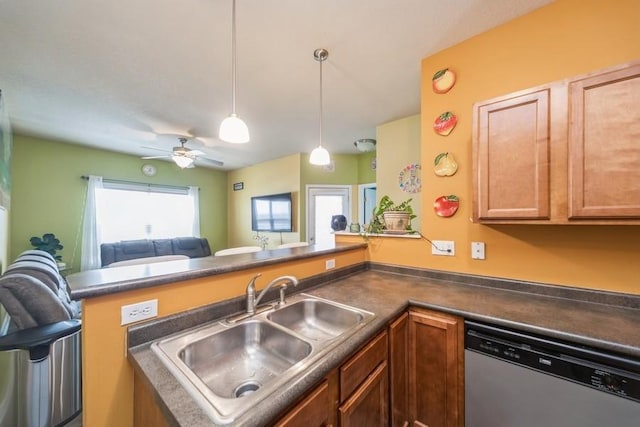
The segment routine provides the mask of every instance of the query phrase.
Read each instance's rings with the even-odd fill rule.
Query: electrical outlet
[[[335,268],[335,259],[331,259],[326,261],[326,270],[329,270]]]
[[[158,299],[150,300],[133,304],[127,305],[121,307],[121,325],[124,325],[152,318],[158,316]]]
[[[455,246],[454,241],[432,240],[431,251],[432,255],[453,256],[455,255]]]
[[[483,242],[472,242],[471,245],[471,255],[472,259],[484,260],[485,258],[485,243]]]

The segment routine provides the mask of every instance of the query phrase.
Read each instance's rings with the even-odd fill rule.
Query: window
[[[98,239],[101,243],[116,242],[122,240],[149,239],[167,238],[189,236],[199,236],[199,215],[197,203],[197,188],[175,187],[141,184],[104,180],[103,187],[96,190],[96,221],[98,225]]]

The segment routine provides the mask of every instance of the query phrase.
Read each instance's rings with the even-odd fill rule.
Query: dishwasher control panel
[[[500,329],[496,327],[466,322],[465,333],[465,349],[552,375],[609,393],[640,402],[640,371],[632,371],[616,365],[624,359],[620,356],[589,350],[570,344],[550,341],[544,338],[525,335],[518,332]],[[612,363],[601,363],[608,359]],[[631,364],[637,362],[629,360]]]

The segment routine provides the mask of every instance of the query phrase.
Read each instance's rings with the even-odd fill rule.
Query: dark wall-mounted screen
[[[290,232],[293,231],[292,211],[292,193],[279,194],[263,196],[251,197],[252,227],[252,231]]]

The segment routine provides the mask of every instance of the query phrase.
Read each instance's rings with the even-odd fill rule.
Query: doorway
[[[376,183],[370,183],[368,184],[360,184],[358,187],[358,222],[360,225],[369,224],[373,211],[376,206],[377,194],[377,188]]]
[[[341,214],[345,216],[348,222],[351,217],[350,203],[351,197],[351,186],[337,185],[307,185],[306,190],[306,201],[307,223],[306,230],[307,240],[310,244],[327,245],[333,245],[335,241],[334,233],[331,227],[331,220],[332,216]]]

